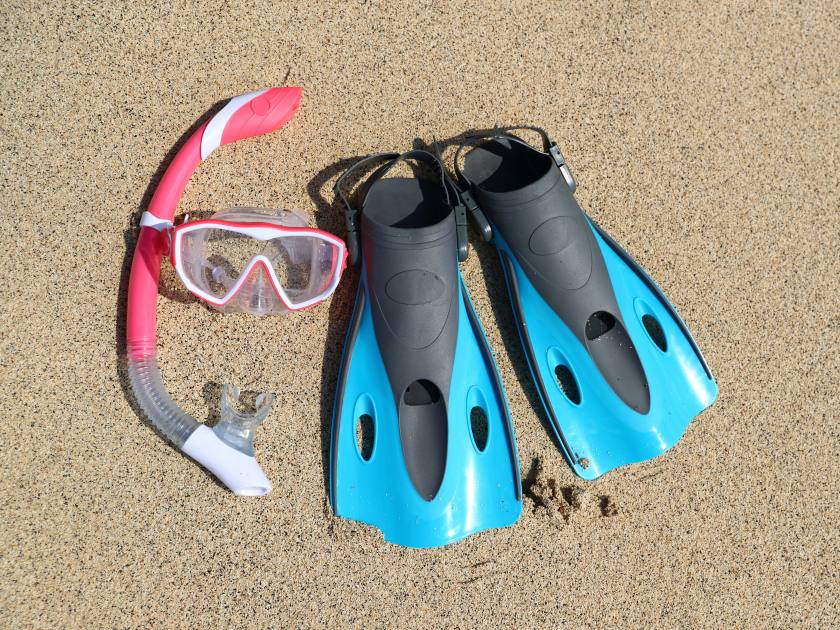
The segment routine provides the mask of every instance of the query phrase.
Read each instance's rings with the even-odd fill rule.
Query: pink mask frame
[[[313,228],[280,225],[276,223],[254,221],[250,222],[233,221],[216,218],[211,218],[186,222],[171,229],[170,260],[183,284],[195,296],[213,306],[220,308],[225,306],[235,299],[252,274],[261,269],[269,280],[271,287],[282,305],[289,311],[301,311],[312,307],[323,301],[334,292],[346,267],[347,249],[343,240],[327,232]],[[323,287],[321,291],[302,300],[293,301],[277,274],[271,260],[263,254],[253,256],[240,272],[234,284],[222,296],[218,296],[200,287],[185,269],[183,258],[185,235],[201,230],[220,230],[240,234],[259,241],[267,241],[277,239],[315,239],[324,243],[330,248],[330,269],[319,284]]]

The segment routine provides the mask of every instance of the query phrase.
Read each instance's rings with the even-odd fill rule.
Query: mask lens
[[[275,238],[268,242],[264,254],[271,262],[278,279],[286,294],[287,298],[292,306],[301,305],[324,294],[331,285],[338,263],[338,247],[322,238],[302,233]]]
[[[261,243],[251,237],[229,230],[210,227],[186,231],[181,237],[181,249],[180,253],[183,268],[190,282],[202,290],[220,299],[233,287],[250,261],[259,251]]]
[[[307,307],[325,298],[334,288],[340,274],[342,247],[316,231],[291,227],[274,228],[250,222],[223,223],[205,222],[176,228],[178,245],[177,257],[181,278],[192,291],[211,303],[225,310],[241,310],[263,314]]]
[[[220,298],[233,286],[240,277],[253,257],[259,253],[260,242],[248,236],[231,231],[219,229],[208,229],[206,237],[206,263],[202,271],[212,294]]]

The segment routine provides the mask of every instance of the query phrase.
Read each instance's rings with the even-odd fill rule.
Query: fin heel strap
[[[515,135],[513,131],[531,131],[540,135],[543,143],[543,148],[542,152],[550,156],[563,176],[572,193],[576,191],[576,182],[557,143],[553,140],[545,130],[539,127],[527,125],[496,127],[491,130],[482,131],[466,137],[458,147],[454,160],[454,167],[458,183],[452,182],[461,199],[466,206],[475,228],[486,242],[490,242],[492,238],[492,229],[489,222],[475,200],[471,192],[474,186],[473,182],[469,180],[460,168],[460,160],[465,148],[469,146],[475,147],[483,140],[502,138],[518,143],[533,150],[537,150],[534,146]],[[437,151],[437,141],[434,145]]]
[[[360,211],[353,207],[343,190],[344,183],[351,174],[366,166],[382,161],[393,160],[400,155],[395,152],[382,152],[369,155],[353,164],[339,177],[334,186],[334,192],[341,200],[344,205],[345,222],[347,233],[348,256],[350,265],[356,265],[360,257],[360,244],[358,216]]]
[[[391,152],[375,153],[361,159],[347,169],[338,179],[334,187],[335,194],[342,200],[345,207],[345,221],[347,232],[348,257],[351,265],[356,265],[360,258],[359,209],[353,206],[342,190],[349,175],[365,167],[378,162],[385,162],[369,176],[365,183],[368,187],[385,176],[397,163],[412,160],[431,164],[435,169],[440,181],[442,196],[446,205],[452,209],[455,215],[459,262],[465,260],[468,252],[467,247],[466,210],[459,204],[453,203],[453,198],[460,201],[460,195],[456,186],[447,173],[438,156],[425,150],[415,149],[403,153]]]
[[[467,137],[459,146],[456,152],[454,165],[456,174],[461,185],[468,189],[474,184],[465,176],[460,167],[460,159],[464,149],[469,146],[475,146],[483,140],[502,138],[510,140],[532,149],[537,150],[534,146],[512,133],[516,131],[531,131],[540,135],[543,143],[542,152],[548,154],[563,173],[569,187],[574,192],[576,184],[567,165],[564,157],[557,144],[544,129],[535,126],[521,125],[520,126],[498,127],[491,130],[483,131]]]

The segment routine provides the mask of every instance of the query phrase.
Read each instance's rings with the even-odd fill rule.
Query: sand
[[[664,2],[556,3],[540,0],[493,9],[489,3],[357,2],[60,3],[6,2],[0,12],[2,210],[0,214],[0,461],[0,626],[9,627],[417,626],[421,627],[838,626],[838,329],[840,165],[840,9],[833,2],[693,4]],[[276,489],[263,499],[237,499],[160,437],[137,413],[122,364],[127,273],[139,219],[166,155],[195,119],[226,97],[285,82],[305,87],[299,115],[280,133],[220,149],[191,180],[179,212],[210,212],[235,205],[297,208],[323,228],[343,235],[343,217],[330,188],[348,159],[497,123],[540,123],[558,139],[578,180],[580,203],[657,278],[694,333],[717,377],[721,397],[664,457],[610,473],[594,484],[578,480],[552,444],[518,343],[494,252],[473,236],[474,253],[462,268],[507,388],[527,491],[521,521],[439,550],[413,551],[386,544],[377,530],[332,517],[326,497],[325,458],[337,366],[358,276],[351,270],[330,302],[296,317],[263,319],[215,314],[187,297],[167,269],[159,303],[159,352],[164,378],[175,400],[200,420],[215,417],[221,382],[278,393],[277,405],[257,437],[257,453]]]

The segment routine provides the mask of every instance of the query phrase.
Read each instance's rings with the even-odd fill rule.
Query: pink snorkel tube
[[[221,145],[274,131],[290,120],[299,105],[301,90],[298,86],[268,89],[236,97],[195,132],[178,152],[162,178],[140,223],[141,227],[130,274],[126,333],[129,378],[138,402],[155,426],[178,447],[209,470],[237,495],[263,495],[271,491],[270,483],[253,457],[253,432],[268,412],[271,401],[264,396],[257,398],[257,412],[253,415],[238,413],[229,406],[226,389],[222,402],[222,420],[212,430],[183,411],[169,396],[162,383],[156,358],[156,307],[161,263],[169,248],[169,231],[172,226],[176,209],[188,181],[197,166]]]

